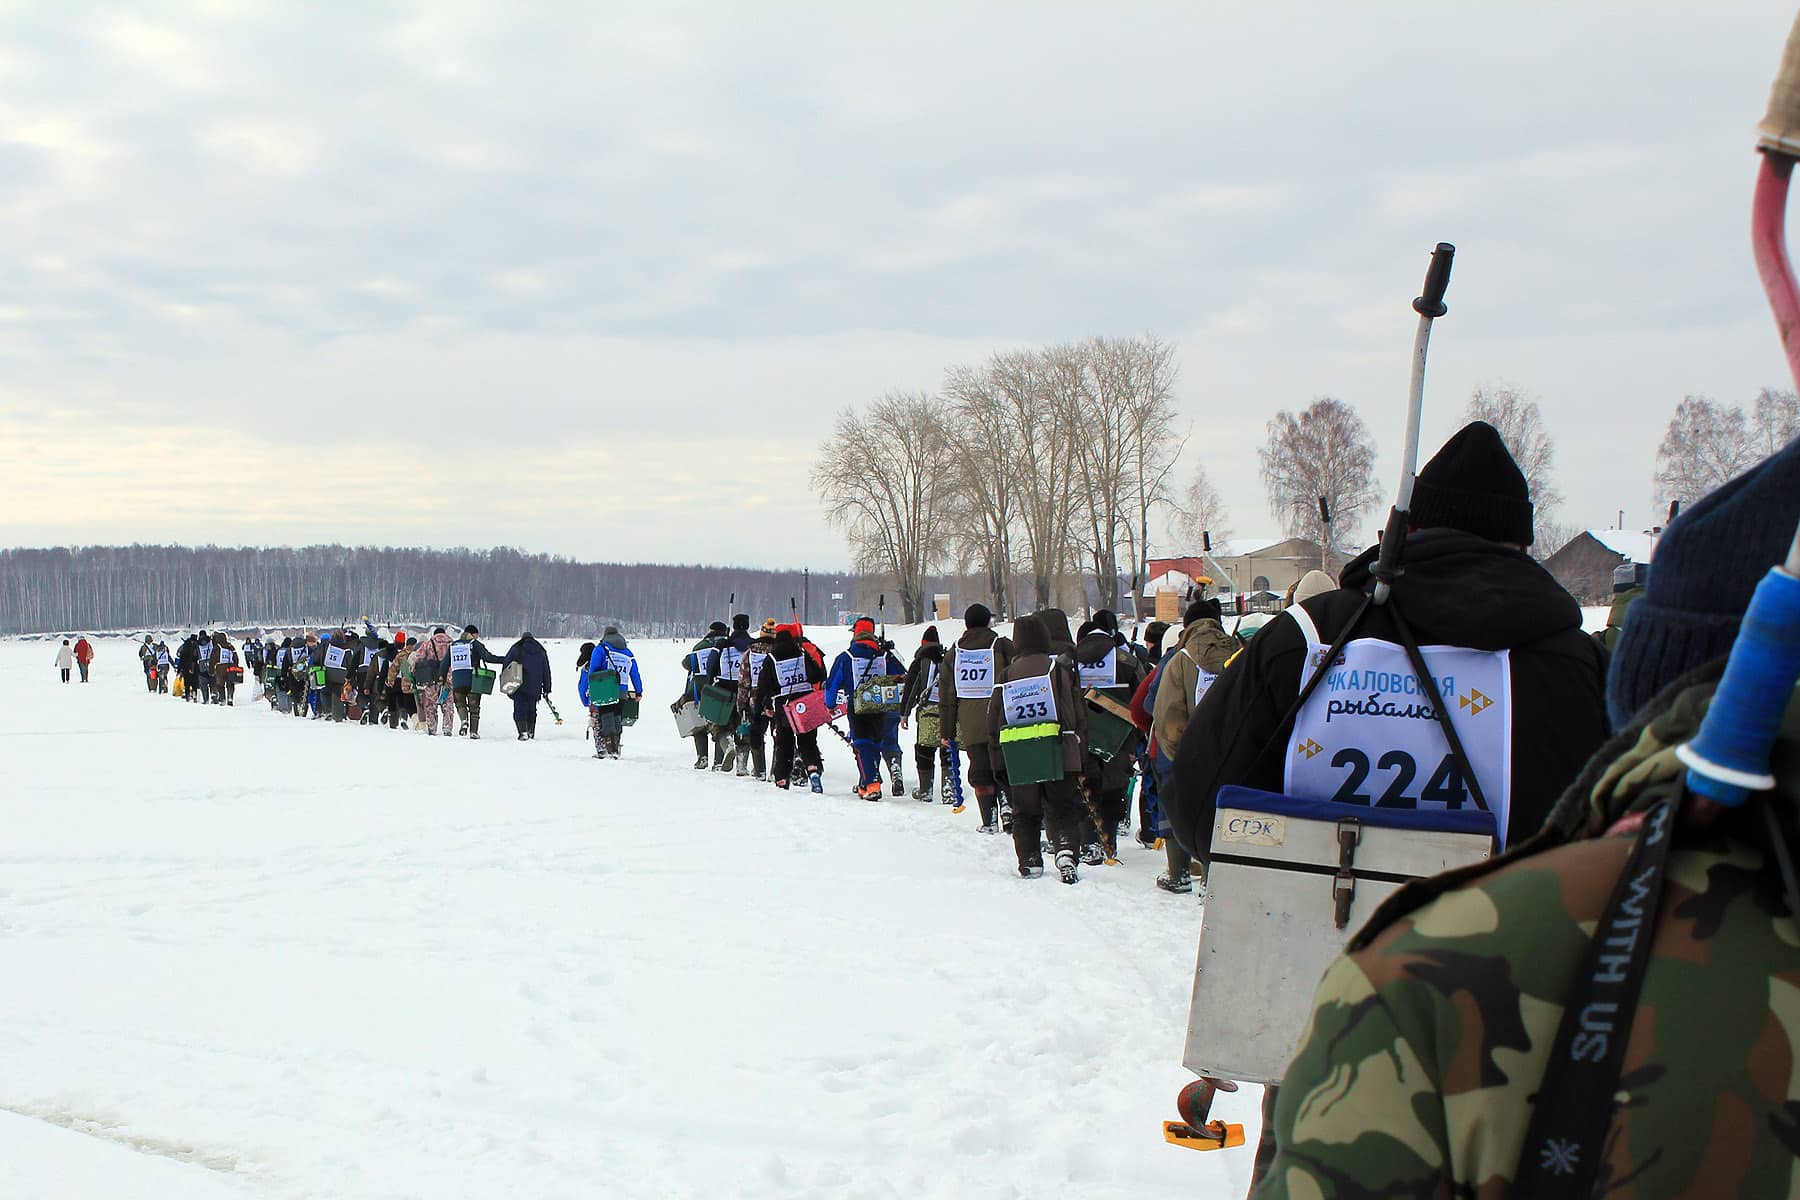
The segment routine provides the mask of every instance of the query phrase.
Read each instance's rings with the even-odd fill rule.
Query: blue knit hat
[[[1800,442],[1799,438],[1763,462],[1682,511],[1659,541],[1644,594],[1630,606],[1609,666],[1607,684],[1608,717],[1614,729],[1623,729],[1640,709],[1677,677],[1729,653],[1755,587],[1771,568],[1784,560],[1800,516]]]

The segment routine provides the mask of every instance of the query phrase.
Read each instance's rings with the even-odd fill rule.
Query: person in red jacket
[[[89,668],[95,654],[94,648],[85,637],[80,637],[77,642],[74,649],[75,659],[79,669],[82,683],[86,684],[89,680]]]

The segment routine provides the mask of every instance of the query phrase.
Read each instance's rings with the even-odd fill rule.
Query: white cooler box
[[[1295,798],[1231,786],[1219,792],[1184,1064],[1198,1075],[1248,1082],[1279,1083],[1310,1020],[1312,998],[1322,974],[1375,909],[1406,882],[1488,859],[1492,853],[1496,824],[1491,814],[1473,809],[1460,811],[1387,809]]]

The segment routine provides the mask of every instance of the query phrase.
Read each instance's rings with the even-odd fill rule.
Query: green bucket
[[[1061,727],[1056,721],[1030,725],[1010,727],[1001,730],[1000,743],[1009,785],[1028,785],[1057,781],[1064,777],[1061,740]]]
[[[636,723],[640,713],[640,701],[625,696],[619,702],[619,714],[623,725],[630,726]]]
[[[495,686],[496,674],[493,670],[478,667],[471,670],[470,690],[473,694],[484,695],[492,694]]]
[[[588,696],[590,705],[607,705],[619,703],[622,694],[620,678],[617,671],[605,670],[590,675],[588,681]]]
[[[1137,731],[1134,725],[1108,709],[1089,703],[1088,708],[1088,749],[1098,759],[1111,760],[1121,752]]]
[[[713,684],[707,684],[702,687],[699,702],[700,715],[712,726],[735,725],[736,692],[734,688]]]
[[[326,685],[326,668],[322,666],[316,666],[311,669],[311,682],[313,687],[323,689]]]

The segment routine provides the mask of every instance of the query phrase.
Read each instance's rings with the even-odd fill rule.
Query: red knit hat
[[[856,619],[852,626],[853,635],[861,635],[874,634],[876,626],[873,620],[864,616]]]

